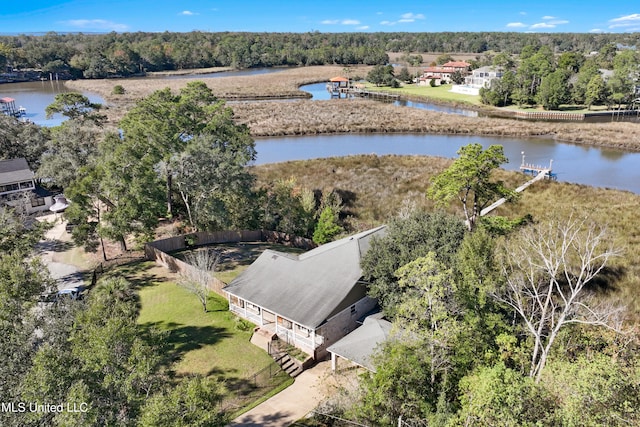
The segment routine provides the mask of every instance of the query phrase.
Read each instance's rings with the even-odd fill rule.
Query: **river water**
[[[71,91],[65,86],[63,81],[40,81],[38,82],[10,83],[0,84],[0,97],[9,97],[15,99],[16,106],[23,106],[26,110],[26,114],[25,118],[36,124],[43,126],[57,126],[61,124],[65,117],[59,114],[54,115],[50,120],[46,118],[45,110],[47,106],[54,102],[56,94]],[[84,93],[92,103],[104,103],[104,100],[96,94],[88,93]]]
[[[526,163],[547,167],[553,159],[552,167],[557,176],[558,180],[595,186],[613,188],[631,191],[640,195],[640,153],[632,153],[557,142],[551,139],[501,137],[455,136],[425,134],[345,134],[297,137],[261,138],[256,140],[257,157],[256,164],[360,154],[374,154],[424,155],[456,158],[459,147],[472,143],[479,143],[486,147],[495,144],[502,145],[509,162],[501,167],[511,170],[519,170],[523,151]]]
[[[256,164],[359,154],[412,154],[454,158],[459,147],[476,141],[486,147],[493,144],[502,144],[510,162],[502,167],[514,170],[519,168],[524,150],[526,162],[546,166],[553,158],[553,169],[559,180],[590,185],[627,190],[640,194],[640,154],[556,142],[550,139],[505,138],[469,136],[451,136],[420,134],[348,134],[348,135],[271,138],[261,138],[256,141],[258,154]],[[44,111],[47,105],[52,103],[57,93],[68,91],[62,82],[47,81],[39,82],[0,84],[0,97],[10,97],[15,99],[18,106],[24,106],[27,110],[27,118],[39,125],[50,126],[59,125],[63,120],[62,116],[46,119]],[[424,103],[404,103],[400,100],[396,105],[417,108],[422,108],[445,113],[468,115],[466,110]],[[331,98],[323,83],[300,87],[319,100]],[[247,75],[274,72],[272,68],[241,71],[242,75]],[[93,102],[104,102],[99,96],[89,93],[84,94]],[[220,77],[231,74],[224,72],[214,74]]]

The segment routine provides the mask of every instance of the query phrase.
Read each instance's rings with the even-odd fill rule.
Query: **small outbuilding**
[[[361,326],[332,345],[328,347],[328,351],[331,355],[331,360],[332,370],[336,370],[338,357],[348,360],[355,364],[371,371],[375,373],[375,367],[372,362],[372,357],[381,344],[389,339],[391,333],[392,325],[390,322],[381,318],[380,314],[369,316],[365,318],[362,326]]]

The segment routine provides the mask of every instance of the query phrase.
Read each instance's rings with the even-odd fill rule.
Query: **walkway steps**
[[[303,371],[302,366],[295,361],[290,355],[285,353],[285,354],[280,355],[274,359],[287,374],[294,378],[301,374]]]

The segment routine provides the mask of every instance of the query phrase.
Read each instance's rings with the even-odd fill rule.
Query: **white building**
[[[473,70],[471,75],[465,77],[465,83],[462,85],[454,85],[451,90],[453,92],[474,95],[478,95],[481,88],[490,89],[493,81],[502,78],[504,71],[503,67],[487,66]]]
[[[47,191],[36,185],[34,172],[29,167],[25,158],[17,158],[16,159],[0,160],[0,205],[5,205],[14,208],[23,213],[30,214],[48,210],[53,203],[52,195]]]

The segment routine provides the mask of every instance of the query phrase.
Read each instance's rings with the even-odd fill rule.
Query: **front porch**
[[[315,330],[299,324],[285,317],[244,300],[235,296],[229,295],[229,307],[230,311],[243,318],[250,321],[259,327],[259,331],[255,332],[267,336],[271,336],[274,334],[286,344],[291,345],[296,347],[315,358],[315,350],[324,343],[324,338],[316,334]]]

